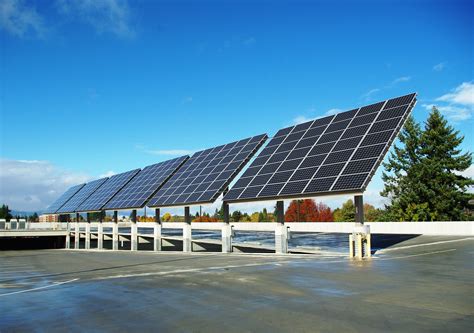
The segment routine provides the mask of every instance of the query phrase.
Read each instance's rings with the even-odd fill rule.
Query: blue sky
[[[414,91],[420,93],[414,115],[419,122],[426,119],[429,106],[435,104],[465,136],[464,149],[473,151],[473,1],[328,1],[294,2],[181,1],[175,2],[106,0],[101,1],[61,0],[49,1],[0,0],[0,103],[1,119],[0,156],[2,160],[0,199],[11,203],[14,208],[31,210],[44,208],[68,186],[81,181],[148,165],[186,153],[266,132],[271,135],[284,126],[323,115],[335,109],[343,110]],[[366,201],[381,205],[376,193],[381,189],[380,171],[370,186]]]

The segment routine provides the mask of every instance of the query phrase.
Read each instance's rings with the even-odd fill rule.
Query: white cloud
[[[399,83],[403,82],[407,82],[411,80],[411,77],[409,76],[402,76],[404,77],[400,77],[395,79],[391,82],[390,86],[393,86]]]
[[[116,172],[112,170],[110,170],[104,173],[99,175],[98,178],[101,178],[110,177],[116,174]]]
[[[0,3],[0,28],[17,37],[25,37],[30,33],[35,35],[38,37],[43,37],[45,33],[44,21],[42,17],[39,15],[34,7],[25,5],[22,0],[2,0]]]
[[[395,79],[391,81],[391,82],[380,88],[376,88],[372,89],[365,93],[361,96],[364,100],[369,101],[370,101],[375,94],[384,90],[392,88],[400,83],[407,82],[411,80],[411,76],[403,76]]]
[[[375,88],[370,90],[369,91],[362,95],[362,99],[363,98],[367,101],[371,99],[373,95],[382,90],[378,88]]]
[[[84,174],[76,173],[61,169],[47,161],[27,160],[20,160],[0,159],[0,196],[2,203],[8,204],[11,209],[30,211],[40,210],[44,209],[60,196],[65,190],[71,186],[88,181],[90,177]]]
[[[192,96],[188,96],[184,98],[183,99],[181,103],[182,104],[189,104],[193,102],[193,98]]]
[[[301,115],[296,117],[295,117],[292,122],[292,125],[296,125],[307,122],[311,120],[312,120],[312,118],[308,118],[305,116]]]
[[[127,0],[57,0],[57,6],[61,14],[68,15],[72,17],[75,17],[91,25],[100,34],[107,33],[111,33],[121,37],[125,37],[127,38],[134,37],[135,32],[131,24],[131,13]]]
[[[248,38],[243,40],[243,44],[246,46],[250,46],[255,44],[256,43],[256,39],[254,37],[250,37]]]
[[[439,63],[433,66],[433,70],[437,72],[439,72],[443,70],[446,66],[446,62],[442,62],[440,63]]]
[[[435,99],[436,103],[423,104],[424,109],[431,110],[435,105],[439,111],[443,114],[450,120],[454,122],[460,122],[472,118],[474,111],[474,84],[471,82],[464,82],[457,87],[453,89],[448,93],[441,96]]]
[[[333,108],[325,112],[324,116],[328,116],[336,114],[342,112],[343,110],[337,108]]]
[[[152,155],[171,156],[176,156],[191,155],[198,151],[203,150],[201,149],[194,150],[184,149],[170,149],[166,150],[154,149],[150,149],[143,145],[137,143],[136,148],[136,149],[144,153]]]
[[[433,107],[435,107],[450,120],[454,122],[458,122],[466,120],[472,117],[472,109],[471,109],[464,107],[449,105],[422,104],[424,105],[422,105],[426,110],[431,111]]]
[[[435,100],[437,101],[442,101],[455,104],[459,104],[469,106],[474,106],[474,82],[463,82],[462,84],[455,88],[451,90],[451,92],[440,97]]]
[[[468,178],[474,178],[474,165],[471,165],[470,167],[462,172],[455,172],[458,173],[460,175],[461,175]]]

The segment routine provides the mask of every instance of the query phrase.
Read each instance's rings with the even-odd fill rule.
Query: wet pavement
[[[427,331],[452,332],[472,332],[474,328],[474,238],[424,237],[411,239],[379,252],[371,260],[351,261],[343,255],[320,256],[310,255],[240,254],[197,253],[189,254],[168,252],[158,253],[151,252],[59,250],[13,251],[0,252],[0,332],[21,331],[57,332],[104,331],[123,332],[127,331],[230,332],[384,332],[388,331],[411,332]]]

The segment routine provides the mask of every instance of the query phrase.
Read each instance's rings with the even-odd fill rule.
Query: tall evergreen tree
[[[437,220],[456,220],[462,218],[462,210],[468,199],[466,192],[467,188],[473,183],[471,179],[460,176],[459,172],[463,171],[471,165],[471,153],[461,154],[459,147],[463,140],[462,136],[450,126],[435,107],[426,122],[424,131],[410,116],[399,136],[402,146],[395,146],[387,161],[384,165],[385,170],[382,177],[386,185],[380,195],[390,198],[391,202],[388,211],[389,216],[396,220],[422,221]]]
[[[464,139],[462,135],[451,126],[434,106],[425,125],[424,131],[422,135],[422,142],[420,151],[423,157],[423,163],[424,179],[429,183],[429,193],[428,208],[434,215],[437,220],[461,220],[463,211],[466,206],[470,196],[467,192],[469,186],[474,185],[473,179],[462,176],[460,172],[464,171],[470,167],[472,160],[472,156],[470,152],[462,153],[460,146]]]

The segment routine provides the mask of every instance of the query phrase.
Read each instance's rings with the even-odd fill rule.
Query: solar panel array
[[[148,200],[177,170],[190,156],[185,156],[152,165],[146,167],[142,170],[105,205],[104,209],[128,209],[144,207]]]
[[[54,214],[55,213],[73,196],[86,184],[80,184],[71,187],[65,192],[55,201],[46,209],[46,213]]]
[[[155,207],[186,205],[213,202],[227,187],[232,180],[242,169],[245,164],[256,152],[263,144],[267,138],[266,134],[256,136],[195,153],[164,185],[149,201],[148,206]]]
[[[79,206],[76,211],[79,212],[85,212],[100,211],[107,202],[124,186],[140,171],[140,169],[137,169],[115,175],[111,177]]]
[[[307,122],[280,130],[276,134],[233,187],[224,197],[224,202],[257,200],[267,200],[271,198],[288,198],[316,196],[326,193],[363,191],[414,105],[416,100],[416,94],[410,94],[345,112]]]
[[[88,183],[84,186],[59,209],[56,213],[71,213],[75,212],[78,207],[93,193],[102,185],[106,182],[108,178],[103,178],[101,179],[95,180]]]

